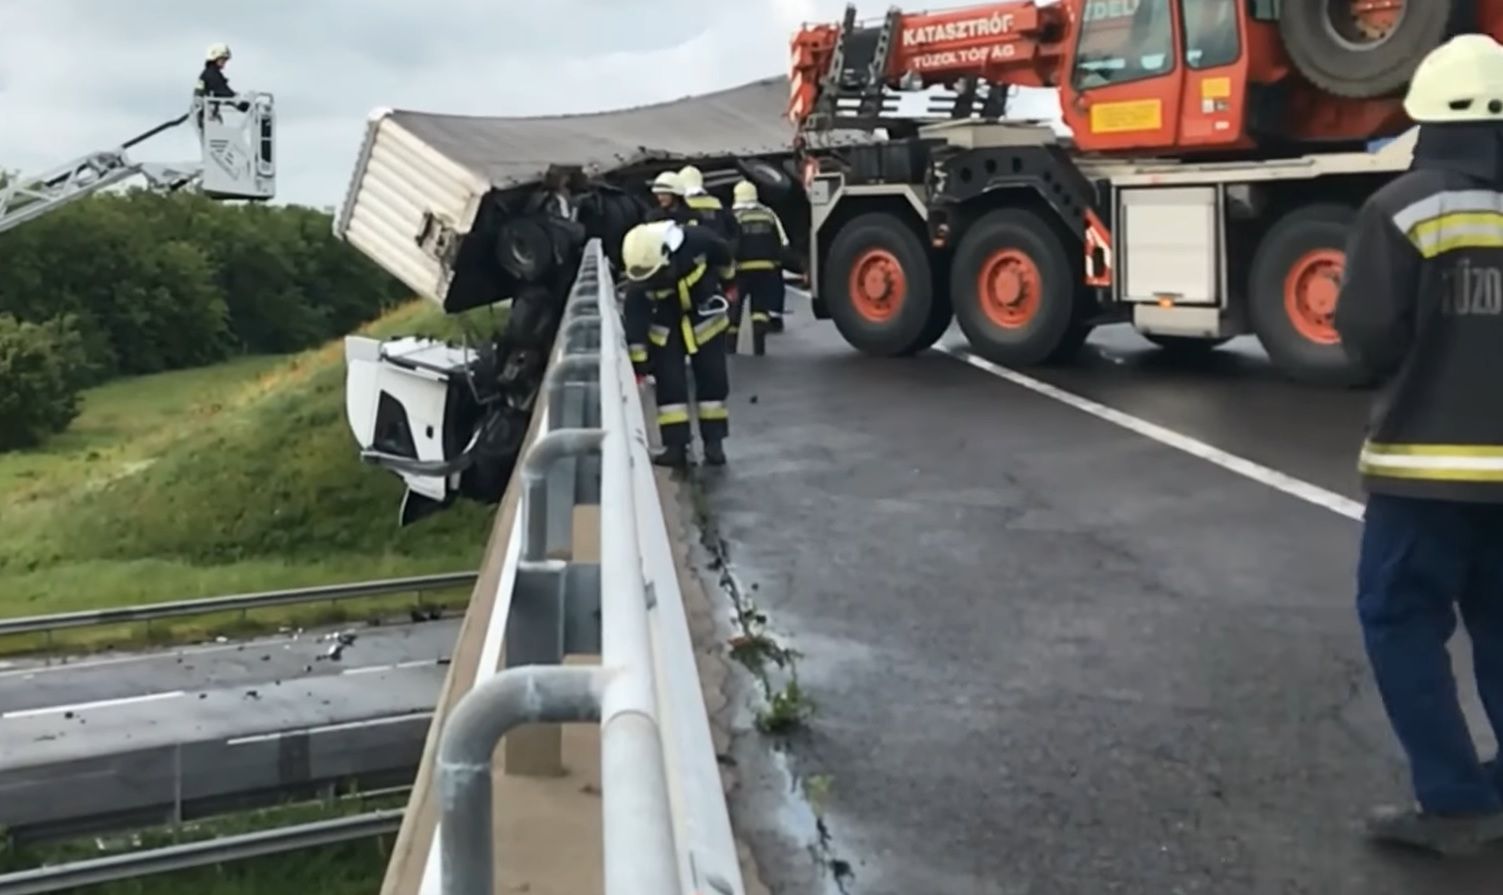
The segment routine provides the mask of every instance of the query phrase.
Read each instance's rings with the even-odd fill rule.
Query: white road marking
[[[1218,448],[1160,425],[1131,415],[979,357],[960,347],[937,345],[936,350],[961,360],[978,369],[1071,407],[1284,493],[1347,518],[1360,521],[1363,517],[1364,504],[1334,492]]]
[[[315,735],[323,733],[388,725],[417,719],[432,718],[433,712],[418,712],[359,721],[345,722],[327,725],[239,737],[227,740],[226,745],[238,745],[279,740],[284,738],[303,735]]]
[[[12,719],[47,715],[115,707],[176,698],[185,695],[185,691],[180,690],[66,705],[58,705],[6,712],[0,715],[0,719]]]
[[[438,665],[439,660],[433,659],[407,661],[394,664],[366,666],[347,669],[340,672],[341,675],[355,675],[398,670],[415,667]]]

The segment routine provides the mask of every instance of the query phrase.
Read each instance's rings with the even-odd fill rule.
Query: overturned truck
[[[580,254],[589,238],[599,237],[616,264],[622,237],[651,208],[650,181],[660,172],[692,163],[703,169],[706,187],[729,207],[731,186],[744,177],[757,185],[762,199],[788,220],[807,220],[808,204],[791,149],[786,107],[789,81],[781,76],[706,95],[660,104],[593,114],[521,118],[474,117],[390,110],[373,112],[345,201],[335,220],[335,233],[450,315],[497,304],[510,305],[504,324],[461,345],[414,337],[383,341],[354,335],[347,339],[347,414],[363,459],[399,474],[408,486],[398,520],[405,526],[463,497],[485,502],[499,501],[518,456]],[[789,227],[790,236],[798,240],[807,228]],[[806,247],[794,244],[795,255],[806,257]]]

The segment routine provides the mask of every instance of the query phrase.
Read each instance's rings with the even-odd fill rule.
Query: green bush
[[[375,319],[408,294],[405,287],[332,235],[330,215],[301,206],[225,205],[195,194],[161,194],[137,190],[89,197],[0,235],[0,313],[36,325],[68,314],[87,363],[78,364],[85,385],[95,385],[117,376],[147,374],[199,366],[243,354],[286,354],[313,347]],[[23,408],[28,426],[8,426],[3,439],[33,444],[38,432],[58,431],[55,420],[72,415],[67,399],[54,396],[46,407]],[[35,383],[6,386],[9,400],[26,402],[42,394]],[[26,363],[47,366],[45,361],[32,350]]]
[[[75,319],[70,316],[56,318],[40,324],[19,321],[14,315],[0,314],[0,451],[35,446],[49,435],[63,430],[79,414],[79,393],[88,373],[82,339]]]

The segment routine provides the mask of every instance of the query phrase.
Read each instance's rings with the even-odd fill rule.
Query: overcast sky
[[[525,115],[593,111],[671,99],[787,72],[789,38],[801,21],[840,19],[845,0],[377,0],[230,0],[213,5],[189,0],[0,0],[0,168],[38,171],[115,144],[185,111],[207,44],[225,40],[235,52],[227,73],[235,90],[272,92],[278,98],[279,200],[322,206],[337,204],[344,194],[369,111],[380,106],[466,114]],[[197,156],[191,127],[184,127],[134,150],[140,161],[184,161]],[[858,3],[862,16],[880,16],[889,0]]]

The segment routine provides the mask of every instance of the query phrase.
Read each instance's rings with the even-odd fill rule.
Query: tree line
[[[287,353],[305,349],[347,333],[388,309],[409,293],[400,283],[333,236],[329,214],[301,206],[225,205],[188,192],[168,195],[134,190],[86,198],[0,235],[0,451],[30,446],[65,428],[78,415],[80,390],[119,376],[146,374],[213,363],[241,354]]]

